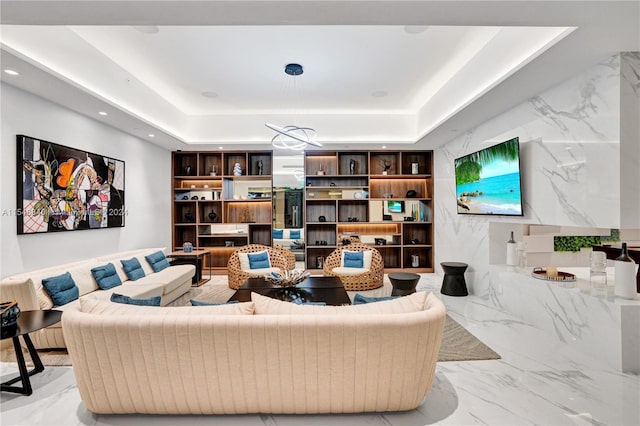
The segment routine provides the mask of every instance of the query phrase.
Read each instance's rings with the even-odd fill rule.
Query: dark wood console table
[[[606,245],[594,245],[593,248],[594,251],[606,252],[607,258],[613,260],[620,256],[621,252],[621,247]],[[628,247],[628,253],[631,258],[638,264],[640,264],[640,247]],[[636,277],[637,287],[636,291],[640,294],[640,267]]]
[[[198,287],[209,281],[212,275],[212,260],[210,251],[201,249],[202,250],[193,250],[190,252],[185,252],[181,250],[169,253],[165,256],[172,259],[170,262],[172,265],[176,264],[192,264],[196,267],[196,271],[192,281],[192,287]],[[208,256],[208,268],[209,276],[208,278],[204,278],[202,273],[204,268],[203,262],[204,256]]]

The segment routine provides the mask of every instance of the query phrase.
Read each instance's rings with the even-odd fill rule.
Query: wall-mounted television
[[[463,214],[523,216],[520,168],[519,141],[517,137],[507,141],[455,159],[454,163],[455,167],[457,212]]]
[[[399,201],[393,200],[395,201],[387,201],[387,208],[390,213],[403,213],[404,211],[404,201]]]

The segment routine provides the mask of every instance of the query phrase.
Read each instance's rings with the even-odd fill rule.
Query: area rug
[[[438,357],[438,362],[482,360],[492,360],[502,358],[498,354],[482,342],[447,314],[441,346]],[[168,306],[184,306],[190,304],[189,299],[217,302],[225,302],[234,294],[235,290],[228,288],[226,284],[208,283],[200,287],[194,288]],[[51,351],[38,351],[44,366],[68,366],[72,364],[67,352],[63,350],[55,350]],[[383,296],[391,293],[391,284],[386,282],[384,287],[366,292],[362,292],[369,296]],[[356,292],[348,292],[352,300]]]

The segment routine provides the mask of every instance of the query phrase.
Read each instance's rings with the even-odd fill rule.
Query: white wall
[[[0,219],[0,276],[5,277],[16,273],[124,250],[147,247],[169,247],[171,242],[170,207],[170,152],[154,145],[26,92],[3,83],[0,88],[2,97],[1,101],[0,188],[0,209],[3,213]],[[124,228],[89,230],[30,235],[17,235],[16,216],[10,212],[16,208],[16,134],[23,134],[48,141],[105,155],[125,161],[125,207],[128,212]]]
[[[461,261],[469,264],[467,279],[470,289],[476,294],[490,297],[492,292],[489,274],[489,222],[513,223],[515,229],[526,223],[569,226],[617,228],[622,224],[621,199],[627,195],[621,192],[620,101],[621,74],[620,55],[615,55],[602,63],[486,122],[435,151],[435,181],[436,265],[443,261]],[[458,157],[517,136],[521,139],[521,169],[525,217],[515,218],[458,215],[456,211],[455,179],[453,161]],[[502,239],[506,242],[509,236],[506,231]]]

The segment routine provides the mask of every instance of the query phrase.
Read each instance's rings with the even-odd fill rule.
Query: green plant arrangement
[[[604,242],[615,242],[620,241],[619,233],[619,229],[611,229],[611,232],[609,236],[554,236],[554,251],[559,252],[575,252],[580,251],[581,248],[589,248],[594,245],[598,245]]]

